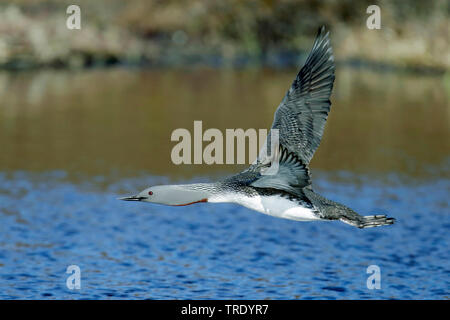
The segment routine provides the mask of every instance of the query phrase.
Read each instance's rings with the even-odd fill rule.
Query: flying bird
[[[264,146],[257,159],[249,168],[237,174],[217,182],[174,185],[163,185],[150,187],[135,195],[119,199],[129,201],[140,201],[175,206],[183,206],[201,202],[222,203],[234,203],[271,216],[299,221],[326,221],[339,220],[352,226],[363,228],[375,227],[393,224],[395,219],[380,215],[363,216],[344,205],[327,199],[313,191],[308,165],[320,143],[331,104],[330,97],[335,77],[334,57],[328,33],[324,27],[320,27],[312,48],[304,65],[301,69],[275,112],[273,123]],[[277,170],[273,174],[268,173],[275,163]],[[277,132],[279,143],[271,144]],[[268,150],[274,150],[269,157]]]

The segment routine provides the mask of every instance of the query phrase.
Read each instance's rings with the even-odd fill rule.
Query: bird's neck
[[[217,195],[220,191],[219,187],[217,183],[198,183],[194,184],[174,185],[168,186],[171,190],[171,199],[169,199],[167,204],[175,206],[183,206],[203,202],[208,202],[213,196]]]

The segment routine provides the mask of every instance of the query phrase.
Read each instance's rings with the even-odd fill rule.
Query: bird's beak
[[[144,199],[145,199],[145,197],[135,196],[128,196],[130,197],[126,197],[118,198],[118,200],[131,201],[140,201]]]

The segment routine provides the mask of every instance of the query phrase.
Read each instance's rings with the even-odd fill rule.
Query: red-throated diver
[[[218,182],[178,185],[155,186],[146,189],[134,196],[120,199],[130,201],[142,201],[167,205],[181,206],[202,202],[229,202],[238,204],[259,212],[277,217],[300,221],[327,220],[338,220],[359,228],[374,227],[393,224],[395,220],[384,215],[362,216],[346,206],[327,199],[316,193],[312,189],[308,165],[320,143],[331,104],[330,100],[334,79],[334,59],[328,33],[323,26],[319,31],[307,60],[295,79],[275,113],[273,124],[265,145],[265,150],[270,150],[272,128],[279,133],[279,150],[269,157],[262,152],[255,163],[242,172]],[[264,174],[273,163],[278,163],[278,171],[274,174]]]

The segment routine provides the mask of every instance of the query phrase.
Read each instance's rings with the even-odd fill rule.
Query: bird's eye
[[[149,195],[153,195],[153,192],[151,191],[148,192]]]

